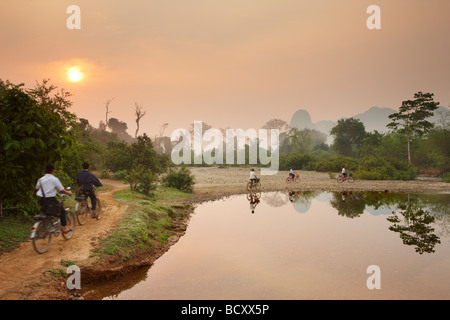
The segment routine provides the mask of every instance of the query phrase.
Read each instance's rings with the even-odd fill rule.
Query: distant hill
[[[352,117],[355,119],[359,119],[365,126],[367,133],[376,130],[383,133],[388,131],[386,125],[391,122],[388,116],[398,111],[390,108],[382,108],[374,106],[362,113],[357,114]],[[311,129],[315,129],[328,135],[333,127],[336,126],[337,122],[329,120],[319,121],[315,123],[312,122],[310,115],[307,110],[301,109],[296,111],[292,117],[290,123],[290,128],[296,128],[300,130],[307,128]],[[445,107],[440,106],[434,113],[434,115],[430,120],[435,123],[439,123],[442,112],[450,113],[450,109]]]
[[[373,107],[363,113],[358,114],[353,116],[354,119],[358,119],[364,123],[366,131],[369,132],[376,130],[379,132],[388,132],[386,125],[392,121],[388,117],[392,114],[398,111],[390,108]]]

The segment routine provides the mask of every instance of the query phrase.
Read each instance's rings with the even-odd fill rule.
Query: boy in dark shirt
[[[98,187],[102,186],[102,184],[97,177],[93,174],[89,172],[89,163],[85,162],[82,166],[83,167],[83,171],[79,172],[77,176],[77,180],[78,186],[82,186],[83,184],[83,190],[86,195],[91,199],[92,209],[92,215],[95,219],[96,215],[96,197],[94,189],[93,185],[94,186]]]

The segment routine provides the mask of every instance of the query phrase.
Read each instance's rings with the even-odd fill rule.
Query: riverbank
[[[338,192],[349,191],[371,191],[394,192],[450,192],[450,184],[439,181],[435,179],[420,179],[409,181],[375,180],[360,180],[356,177],[353,183],[344,182],[339,184],[335,179],[340,173],[329,173],[309,171],[297,171],[300,175],[300,182],[295,182],[286,183],[286,178],[288,174],[286,171],[279,171],[276,175],[261,176],[259,170],[256,169],[257,175],[261,180],[261,192],[280,191],[313,191],[317,190],[324,191],[334,191]],[[250,169],[248,168],[239,168],[231,167],[227,168],[213,167],[202,167],[198,168],[190,168],[196,179],[192,202],[200,202],[214,200],[233,195],[247,193],[246,184],[248,182]]]
[[[144,266],[150,266],[182,236],[186,230],[193,207],[197,204],[239,194],[247,193],[246,186],[249,176],[249,168],[236,168],[203,167],[190,169],[196,180],[193,194],[177,193],[162,189],[152,198],[147,198],[143,195],[122,193],[128,189],[128,185],[112,180],[103,180],[108,189],[97,194],[103,203],[104,213],[101,220],[89,220],[85,226],[77,226],[75,237],[68,242],[60,238],[55,238],[48,253],[41,255],[34,252],[30,242],[26,242],[12,252],[0,255],[0,300],[23,299],[70,299],[74,297],[74,292],[67,289],[66,283],[65,266],[72,261],[81,268],[82,286],[115,278]],[[309,191],[316,190],[341,192],[346,191],[421,192],[443,192],[450,193],[450,184],[437,181],[420,180],[410,181],[365,181],[356,179],[354,183],[339,183],[333,178],[336,174],[300,171],[300,183],[286,183],[287,172],[280,172],[271,176],[261,176],[257,169],[257,174],[261,178],[262,192],[277,191]],[[146,226],[138,237],[149,240],[132,243],[130,247],[123,248],[123,242],[114,242],[108,247],[104,242],[119,231],[125,218],[138,219],[141,224],[145,219],[139,213],[144,212],[162,222],[163,230],[149,232]],[[142,226],[152,225],[152,221],[146,221]],[[167,217],[171,219],[170,223],[163,223]],[[127,240],[119,236],[119,240]],[[109,250],[113,250],[108,254],[104,254]],[[127,255],[135,249],[132,255]]]

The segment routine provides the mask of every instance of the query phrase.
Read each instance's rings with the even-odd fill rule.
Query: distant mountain
[[[367,132],[371,132],[375,130],[379,132],[388,132],[386,125],[392,121],[388,117],[392,114],[397,112],[396,110],[389,108],[385,108],[373,107],[363,113],[358,114],[353,116],[354,119],[358,119],[364,123]]]
[[[364,124],[367,132],[371,132],[375,130],[384,133],[388,131],[386,125],[391,122],[388,116],[399,111],[389,108],[381,108],[375,106],[364,112],[354,115],[353,118],[358,119]],[[320,121],[313,123],[307,110],[301,109],[296,111],[292,117],[290,123],[290,128],[296,128],[300,130],[307,128],[311,129],[315,129],[328,135],[333,127],[336,126],[337,122],[329,120]],[[434,116],[430,118],[430,122],[439,123],[444,112],[450,114],[450,109],[445,107],[440,106],[434,113]]]

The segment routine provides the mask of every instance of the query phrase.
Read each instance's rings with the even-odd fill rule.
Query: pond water
[[[121,299],[242,300],[359,299],[450,299],[450,194],[397,194],[372,192],[354,193],[318,192],[277,192],[241,195],[199,205],[192,217],[185,235],[149,268],[143,269],[125,279],[100,286],[85,298],[97,299]],[[367,269],[371,266],[376,266],[377,270]],[[373,289],[369,289],[370,285],[380,286]]]

